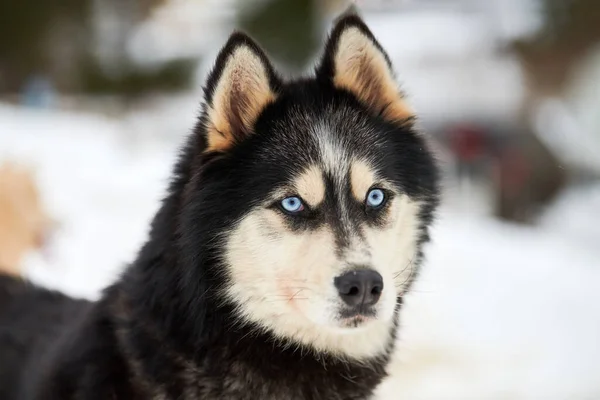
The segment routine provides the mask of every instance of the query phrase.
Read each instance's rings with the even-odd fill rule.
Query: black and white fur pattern
[[[135,261],[97,303],[79,302],[8,277],[0,277],[0,398],[7,400],[134,399],[367,399],[386,374],[385,368],[394,346],[401,298],[416,275],[438,195],[436,166],[423,137],[413,129],[414,116],[398,90],[388,57],[359,17],[348,14],[337,21],[315,76],[286,83],[277,75],[261,49],[249,37],[235,32],[222,50],[207,81],[204,109],[194,133],[190,136],[175,167],[168,193],[153,221],[150,236]],[[336,277],[357,270],[375,271],[382,279],[380,296],[373,306],[350,315],[334,284]],[[280,208],[282,198],[298,196],[306,208],[299,215],[290,215]],[[386,203],[378,209],[365,208],[365,198],[373,187],[386,193]]]

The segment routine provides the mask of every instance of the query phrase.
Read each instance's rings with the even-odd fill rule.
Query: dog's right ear
[[[264,53],[254,41],[244,34],[236,32],[230,38],[219,54],[214,67],[208,78],[205,90],[205,112],[204,129],[206,137],[206,152],[224,152],[253,133],[253,126],[256,120],[265,107],[276,99],[280,80],[276,75],[271,64]]]
[[[373,113],[391,121],[406,121],[413,118],[413,111],[401,94],[394,76],[390,59],[370,30],[358,15],[349,12],[343,16],[336,22],[326,46],[325,53],[320,65],[317,69],[317,76],[330,82],[335,88],[347,91],[352,94],[369,110]]]

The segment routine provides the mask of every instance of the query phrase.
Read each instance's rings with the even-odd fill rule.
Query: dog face
[[[437,194],[435,167],[424,140],[411,129],[412,113],[399,92],[387,56],[363,22],[354,15],[339,20],[326,46],[326,51],[314,78],[286,83],[278,78],[263,52],[246,35],[234,34],[220,54],[207,84],[205,109],[197,130],[202,150],[200,171],[196,175],[197,185],[190,189],[194,194],[194,202],[202,205],[202,219],[211,225],[211,254],[222,279],[219,292],[223,302],[233,305],[242,323],[249,322],[272,333],[279,338],[318,350],[360,359],[383,354],[393,338],[399,301],[413,279]]]

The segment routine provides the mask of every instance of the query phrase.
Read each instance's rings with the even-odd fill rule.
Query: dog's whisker
[[[289,302],[293,300],[310,300],[310,298],[306,297],[295,297],[292,299],[293,298],[278,299],[270,300],[266,300],[267,303],[286,302]]]
[[[302,279],[298,278],[275,278],[275,280],[280,281],[301,281],[306,282],[307,280],[306,278]]]
[[[395,279],[399,277],[402,274],[409,268],[411,269],[411,273],[413,272],[414,268],[413,260],[411,258],[407,263],[405,267],[401,270],[393,274],[394,278]]]

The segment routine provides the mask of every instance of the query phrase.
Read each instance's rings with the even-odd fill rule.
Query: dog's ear
[[[373,113],[392,121],[404,121],[413,117],[413,112],[401,94],[393,73],[392,67],[389,58],[363,21],[356,14],[346,14],[336,22],[328,40],[323,58],[317,70],[317,77],[331,82],[336,88],[349,91]]]
[[[267,105],[275,100],[279,81],[269,61],[264,53],[254,41],[244,34],[237,32],[232,34],[228,41],[219,54],[214,67],[208,78],[205,89],[205,107],[204,126],[206,137],[206,144],[205,151],[217,151],[224,152],[251,134],[257,118]]]

